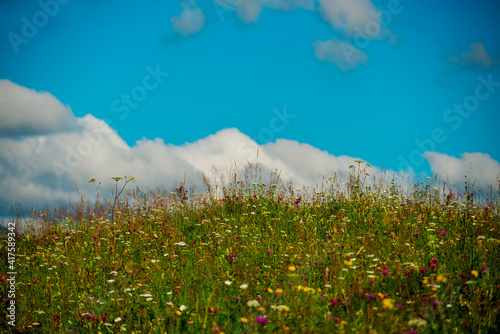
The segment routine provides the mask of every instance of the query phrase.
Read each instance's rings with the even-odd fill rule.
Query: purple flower
[[[268,323],[268,319],[264,318],[266,317],[259,316],[257,318],[256,316],[256,321],[260,324]]]
[[[382,275],[385,276],[389,273],[388,272],[385,268],[383,271],[382,269]]]
[[[270,254],[273,252],[270,250],[268,250],[267,253]]]
[[[486,266],[483,266],[481,269],[481,270],[483,273],[487,273],[488,269]]]

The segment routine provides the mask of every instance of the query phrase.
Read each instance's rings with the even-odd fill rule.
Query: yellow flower
[[[438,187],[434,187],[434,190],[438,190]]]
[[[383,294],[380,292],[377,294],[379,298],[383,299],[384,298],[384,294]]]
[[[176,314],[179,316],[183,313],[179,311],[176,311]]]
[[[263,307],[259,307],[258,310],[261,312],[265,312],[265,309]]]
[[[247,323],[249,320],[247,318],[243,317],[241,317],[240,320],[242,323]]]
[[[424,279],[423,282],[424,285],[428,284],[428,282],[429,284],[428,279]]]
[[[437,282],[446,282],[447,280],[447,278],[440,274],[437,276]]]
[[[475,270],[472,270],[471,273],[473,276],[478,277],[479,273]]]
[[[382,302],[382,307],[385,309],[393,309],[394,306],[390,299],[384,299]]]
[[[277,288],[275,292],[279,294],[283,293],[283,289],[279,288],[278,289]]]
[[[353,264],[353,262],[351,261],[344,261],[344,264],[350,266],[354,265]]]
[[[266,290],[270,293],[273,293],[273,290],[270,288],[269,288]]]
[[[289,270],[293,272],[294,270],[295,272],[296,268],[295,266],[292,266],[288,267]]]
[[[341,325],[347,325],[347,322],[343,320],[341,321]]]
[[[300,284],[297,288],[298,292],[299,291],[303,288],[302,287]]]
[[[303,288],[304,292],[307,292],[311,289],[309,287],[305,287]]]

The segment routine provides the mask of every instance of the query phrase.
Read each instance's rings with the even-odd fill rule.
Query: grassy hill
[[[39,219],[45,223],[39,227],[1,240],[0,284],[6,305],[0,310],[3,319],[9,312],[10,300],[15,300],[15,330],[8,323],[9,319],[1,323],[2,329],[33,333],[338,333],[500,333],[500,227],[498,194],[481,201],[468,190],[462,194],[428,184],[404,196],[400,187],[365,186],[358,172],[347,181],[346,192],[332,188],[299,193],[289,186],[272,180],[267,184],[236,181],[220,190],[218,196],[207,180],[207,193],[191,194],[182,185],[169,194],[134,191],[127,202],[118,197],[120,186],[132,179],[118,180],[114,197],[99,205],[77,204],[64,220],[51,220],[42,212]],[[12,277],[16,279],[15,298],[7,298]],[[9,264],[8,253],[16,253],[15,262]],[[15,269],[16,275],[7,275],[10,264]]]

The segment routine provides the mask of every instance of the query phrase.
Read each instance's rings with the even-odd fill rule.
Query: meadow
[[[261,183],[255,174],[236,175],[218,188],[205,177],[206,189],[200,193],[188,190],[183,181],[170,192],[133,189],[133,178],[117,178],[112,196],[90,204],[82,200],[68,209],[47,209],[37,214],[41,226],[24,230],[15,236],[16,268],[16,328],[11,328],[6,321],[1,323],[2,331],[30,333],[425,333],[500,333],[500,239],[499,192],[493,188],[480,195],[468,184],[459,192],[429,178],[409,190],[394,182],[384,185],[369,181],[368,168],[357,160],[348,179],[328,178],[320,188],[297,190],[276,175]],[[1,241],[0,286],[5,297],[9,288],[7,252],[9,238],[3,235]],[[0,314],[5,319],[8,304],[3,305]]]

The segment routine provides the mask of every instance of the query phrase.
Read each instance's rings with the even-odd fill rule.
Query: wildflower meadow
[[[16,232],[13,239],[3,235],[1,242],[0,285],[5,302],[0,311],[2,332],[37,333],[434,333],[500,333],[500,245],[499,192],[493,187],[480,191],[469,184],[457,191],[434,179],[427,179],[408,189],[395,181],[382,184],[373,179],[368,168],[358,161],[352,166],[349,178],[329,177],[319,187],[296,189],[275,175],[263,183],[255,175],[235,175],[223,185],[217,186],[206,177],[203,191],[188,190],[185,181],[168,191],[133,188],[134,177],[114,178],[113,194],[90,203],[83,200],[63,208],[47,208],[32,216],[37,223]],[[8,254],[15,238],[15,326],[9,326],[8,294],[11,285]],[[100,194],[99,181],[108,186],[108,180],[90,180]]]

